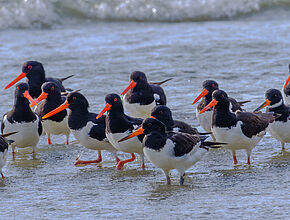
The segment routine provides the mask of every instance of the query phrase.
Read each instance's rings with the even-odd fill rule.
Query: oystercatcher
[[[41,102],[36,108],[35,112],[41,117],[63,104],[65,100],[65,97],[61,95],[61,91],[57,84],[53,82],[46,82],[41,86],[42,91],[41,95],[35,100],[37,103]],[[69,140],[70,130],[68,124],[68,114],[67,110],[64,110],[46,119],[43,119],[42,122],[43,128],[45,132],[48,136],[48,144],[52,144],[51,139],[51,134],[56,135],[62,134],[66,135],[66,144],[69,144]],[[42,102],[43,99],[46,99]]]
[[[27,82],[29,85],[29,91],[30,95],[34,98],[37,98],[41,93],[41,87],[44,82],[53,82],[57,84],[63,93],[65,89],[62,84],[63,81],[73,76],[74,75],[66,76],[68,77],[58,79],[58,78],[45,77],[45,71],[43,67],[42,63],[35,61],[28,61],[24,63],[22,67],[22,71],[20,75],[16,77],[13,81],[6,86],[5,89],[9,88],[20,80],[25,77],[27,77]]]
[[[14,141],[8,140],[5,138],[16,133],[18,132],[10,132],[12,133],[8,133],[0,135],[0,172],[1,176],[3,179],[5,178],[3,173],[2,170],[2,169],[5,165],[7,160],[8,154],[8,148],[9,144],[10,144]]]
[[[213,80],[206,80],[202,83],[203,89],[203,90],[198,97],[194,100],[192,104],[194,104],[199,101],[202,97],[204,97],[202,101],[199,104],[196,109],[196,116],[199,123],[204,130],[208,132],[211,132],[212,119],[212,115],[213,113],[212,108],[208,109],[204,114],[199,114],[200,111],[212,101],[212,94],[214,91],[219,89],[219,86],[217,82]],[[230,101],[231,107],[231,111],[234,112],[238,110],[242,111],[242,110],[241,106],[245,103],[249,102],[250,101],[238,102],[233,98],[229,97],[228,100]],[[214,140],[215,140],[215,136],[211,135],[213,139]]]
[[[4,114],[3,119],[1,126],[1,133],[18,132],[9,138],[14,141],[11,145],[14,156],[16,146],[17,147],[22,148],[28,147],[32,147],[34,154],[36,145],[38,144],[39,138],[42,132],[42,125],[39,116],[32,111],[29,105],[29,99],[33,104],[37,104],[32,98],[28,92],[29,88],[28,83],[20,83],[16,85],[15,94],[15,101],[12,110]]]
[[[230,110],[230,101],[228,97],[227,93],[221,90],[215,90],[212,95],[213,99],[205,108],[200,111],[200,115],[201,114],[212,108],[214,106],[213,112],[212,131],[215,137],[218,142],[224,142],[228,144],[224,146],[232,151],[234,164],[237,164],[236,150],[245,149],[247,153],[248,157],[247,163],[250,164],[250,156],[253,149],[258,143],[265,134],[270,122],[273,122],[275,118],[272,113],[254,113],[237,111],[233,114]]]
[[[289,105],[290,105],[290,82],[289,84],[290,80],[290,63],[289,66],[289,75],[283,87],[282,91],[283,97],[285,101],[286,104]]]
[[[123,97],[123,102],[125,110],[128,112],[130,116],[138,118],[145,118],[149,117],[152,109],[157,105],[166,105],[166,96],[160,84],[169,80],[164,81],[161,83],[148,83],[145,73],[137,71],[131,73],[130,77],[131,81],[129,85],[121,94]]]
[[[120,140],[120,144],[121,143],[126,140],[127,141],[137,135],[145,134],[143,142],[145,156],[156,166],[162,169],[166,176],[168,186],[170,183],[170,170],[175,169],[177,170],[180,176],[180,185],[183,185],[184,179],[185,171],[192,166],[202,158],[205,153],[209,150],[209,146],[210,147],[218,148],[214,146],[222,143],[205,142],[206,136],[191,135],[191,134],[179,132],[166,132],[166,125],[160,121],[156,119],[152,118],[146,118],[143,122],[141,127],[130,135]]]
[[[105,98],[106,104],[103,110],[98,114],[97,118],[101,117],[107,111],[106,124],[106,135],[112,145],[117,149],[122,152],[131,153],[131,158],[129,159],[120,161],[117,165],[117,169],[122,169],[125,163],[131,162],[135,160],[135,156],[134,153],[138,153],[140,155],[142,164],[141,167],[145,168],[144,160],[144,156],[142,146],[142,142],[143,136],[139,136],[125,142],[119,143],[118,141],[122,138],[130,134],[135,130],[141,125],[143,119],[139,118],[135,118],[128,116],[124,113],[124,110],[120,96],[116,94],[112,93],[113,94],[108,94]]]
[[[290,122],[289,118],[290,114],[290,106],[286,106],[284,103],[281,92],[279,90],[275,89],[269,89],[268,91],[267,89],[265,96],[266,100],[262,105],[258,107],[255,111],[258,111],[263,108],[267,106],[269,106],[269,111],[275,113],[280,116],[272,123],[270,123],[268,130],[271,135],[275,138],[280,141],[282,146],[282,150],[285,150],[285,143],[289,143],[290,141]]]
[[[101,150],[106,150],[112,153],[116,159],[117,162],[119,162],[119,158],[117,156],[117,151],[109,142],[106,137],[105,130],[106,125],[105,120],[106,116],[103,116],[98,119],[96,119],[97,114],[88,111],[89,105],[87,100],[81,93],[77,92],[73,92],[68,94],[64,103],[54,110],[48,113],[41,118],[44,119],[48,118],[68,108],[71,110],[68,117],[68,124],[71,131],[75,138],[78,140],[80,144],[89,149],[98,151],[98,159],[96,160],[85,161],[79,160],[78,155],[76,159],[75,165],[81,164],[98,163],[102,161]]]

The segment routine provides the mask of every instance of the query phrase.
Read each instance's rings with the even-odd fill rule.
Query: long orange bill
[[[57,108],[51,111],[42,117],[42,119],[45,119],[50,117],[68,108],[69,108],[69,102],[68,104],[67,99],[64,103]]]
[[[103,114],[109,110],[110,110],[112,105],[111,105],[108,103],[107,103],[102,111],[97,115],[96,119],[99,119]]]
[[[144,133],[144,129],[141,127],[129,135],[119,140],[118,142],[122,142],[129,139]]]
[[[217,105],[218,101],[214,99],[208,104],[208,105],[199,112],[199,114],[201,114],[208,110],[214,106]]]
[[[9,88],[19,81],[25,77],[26,77],[26,73],[23,73],[23,72],[18,76],[10,83],[5,87],[5,90]]]
[[[288,78],[285,83],[283,88],[285,88],[288,84],[290,80],[290,73],[288,77]]]
[[[270,105],[271,101],[267,99],[266,100],[266,101],[255,110],[254,111],[254,112],[258,111],[263,108]]]
[[[150,116],[150,118],[157,119],[153,116]]]
[[[204,88],[203,90],[197,98],[193,101],[192,105],[196,103],[198,101],[203,97],[207,95],[208,94],[208,90]]]
[[[23,96],[29,100],[33,105],[37,105],[36,101],[32,98],[27,90],[23,93]]]
[[[130,83],[128,86],[121,94],[122,95],[126,94],[128,91],[136,86],[136,84],[132,79]]]
[[[46,99],[48,95],[48,93],[42,92],[41,94],[35,101],[37,104],[44,99]],[[35,104],[31,104],[30,107],[33,107],[34,105]]]

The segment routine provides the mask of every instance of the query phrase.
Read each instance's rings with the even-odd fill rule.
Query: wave
[[[128,21],[151,22],[172,22],[195,21],[206,21],[226,19],[234,19],[245,16],[252,16],[266,11],[273,10],[272,14],[276,16],[275,9],[282,9],[290,12],[290,0],[72,0],[0,0],[0,29],[13,28],[49,28],[58,25],[64,25],[68,23],[86,20],[95,21]]]

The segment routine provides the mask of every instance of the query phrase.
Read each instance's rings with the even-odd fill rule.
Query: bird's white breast
[[[8,154],[8,149],[5,149],[4,152],[0,152],[0,172],[5,165],[7,160]]]
[[[277,121],[274,122],[269,124],[268,130],[271,135],[275,138],[281,142],[289,143],[290,141],[290,122],[288,119],[287,122]]]
[[[196,116],[199,123],[204,130],[208,132],[211,132],[212,120],[213,111],[207,111],[201,114],[200,115],[197,109],[196,110]]]
[[[70,130],[68,124],[68,116],[66,116],[61,122],[57,122],[50,120],[43,120],[42,122],[43,128],[46,133],[58,135],[59,134],[64,134],[68,135],[70,132]]]

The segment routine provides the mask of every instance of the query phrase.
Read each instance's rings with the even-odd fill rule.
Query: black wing
[[[196,128],[191,127],[191,126],[184,122],[176,120],[174,120],[173,130],[174,128],[178,128],[178,132],[181,132],[190,134],[197,135],[199,134]]]
[[[232,112],[236,112],[238,110],[243,111],[240,105],[234,98],[228,97],[228,99],[230,102],[231,106],[231,110]]]
[[[8,150],[8,143],[6,139],[0,136],[0,152],[4,152],[7,148]]]
[[[169,132],[168,134],[168,138],[173,141],[175,145],[174,148],[174,152],[176,157],[182,156],[190,152],[200,141],[199,137],[195,135],[186,134],[186,133],[173,132]]]
[[[255,135],[263,131],[268,127],[269,123],[275,119],[275,118],[273,115],[273,113],[258,113],[242,112],[238,111],[234,114],[236,114],[237,118],[238,121],[242,121],[243,123],[241,126],[244,135],[250,138]]]
[[[94,125],[91,129],[89,133],[89,136],[92,138],[96,139],[100,141],[104,140],[106,137],[105,131],[106,125],[106,116],[104,115],[97,119],[96,120],[97,114],[93,113],[89,113],[89,117],[88,121],[90,121],[94,123]]]
[[[156,104],[157,105],[166,105],[166,96],[164,91],[161,86],[153,84],[150,84],[151,87],[153,91],[154,97]]]

